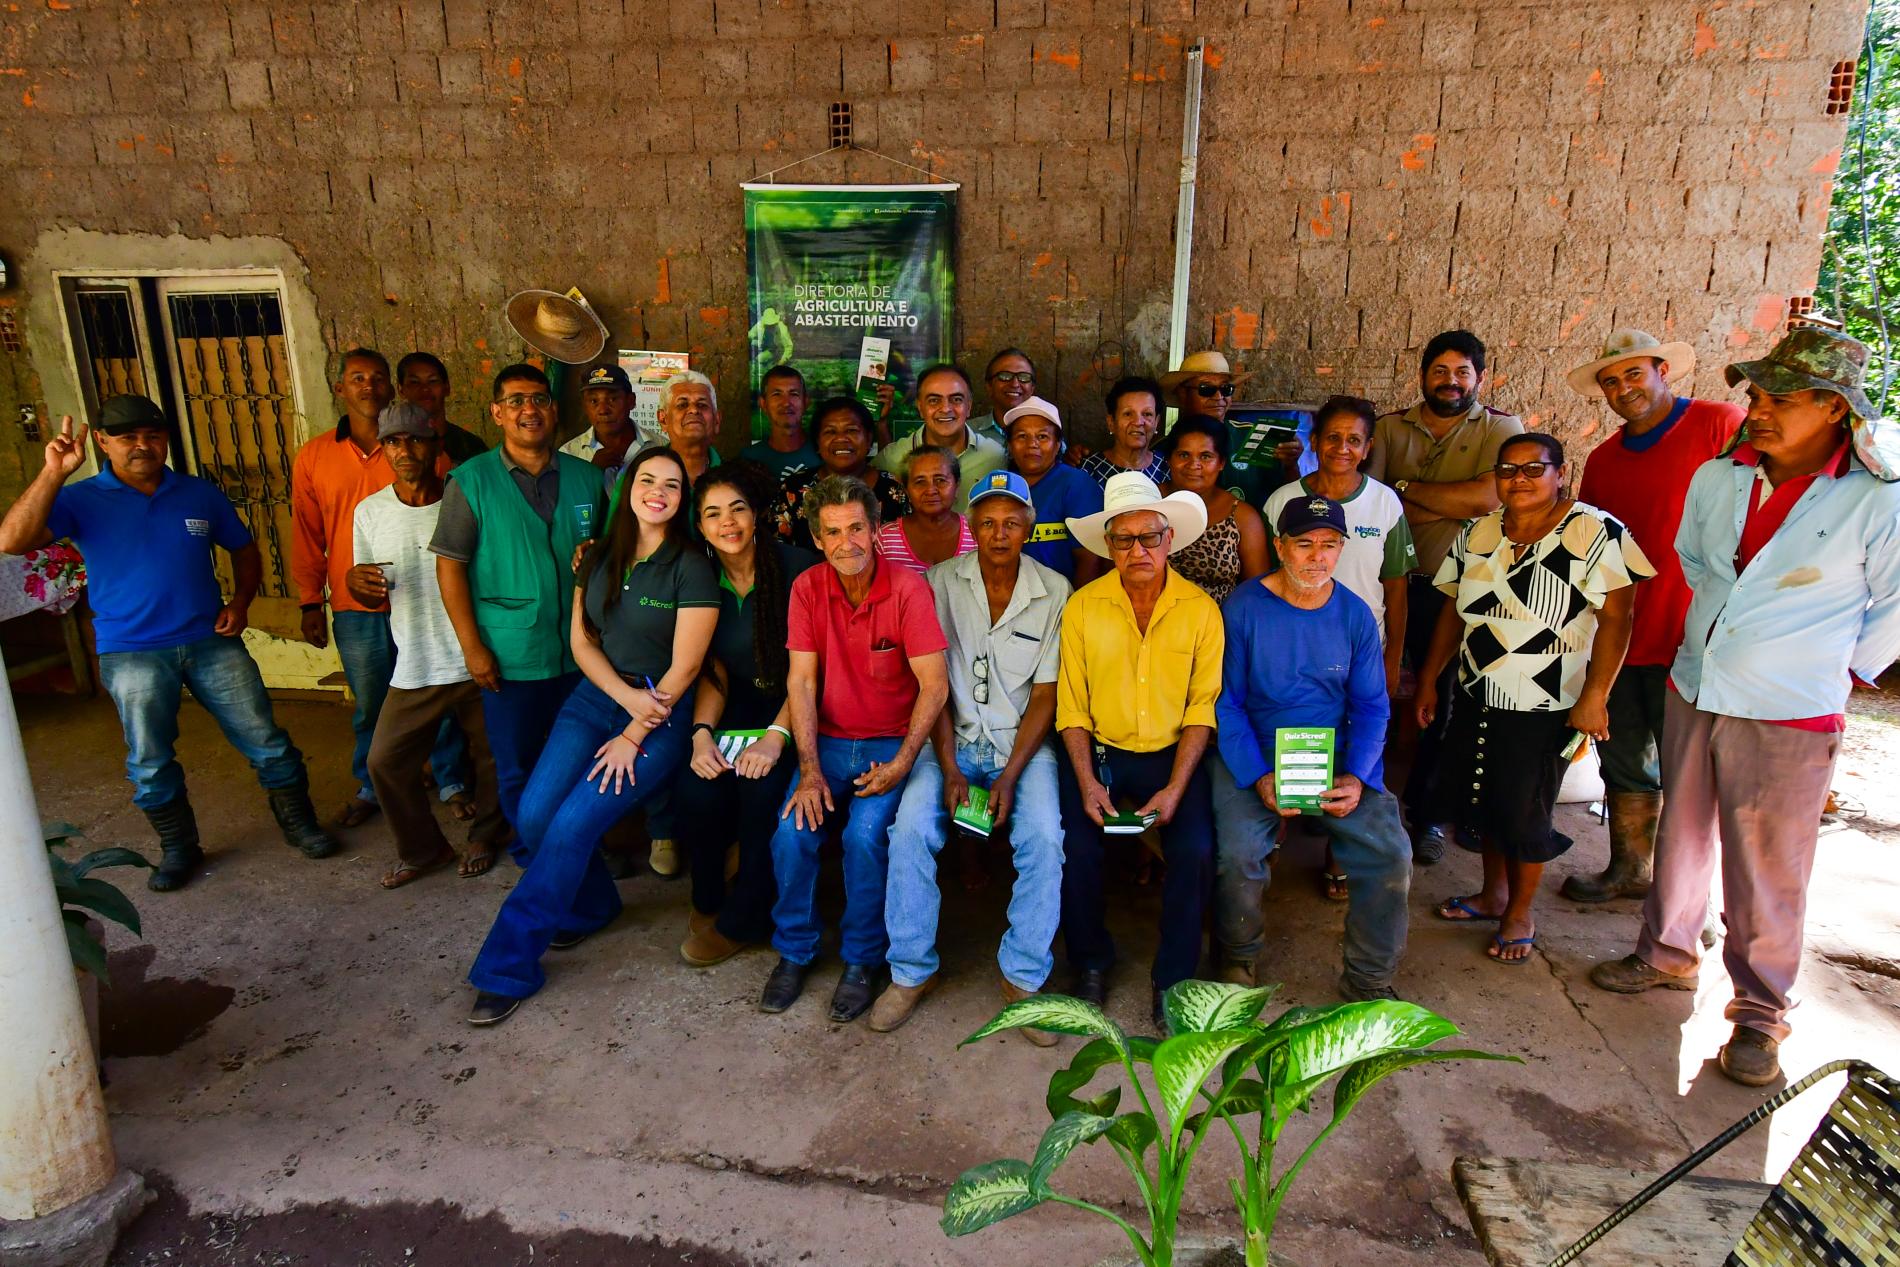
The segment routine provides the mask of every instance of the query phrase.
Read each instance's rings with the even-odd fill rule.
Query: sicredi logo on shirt
[[[650,596],[642,595],[639,600],[639,606],[673,610],[676,606],[676,602],[657,599]]]
[[[200,537],[208,537],[210,533],[210,521],[206,519],[186,517],[183,522],[189,535]]]

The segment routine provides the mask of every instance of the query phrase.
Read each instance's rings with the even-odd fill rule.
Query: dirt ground
[[[394,893],[376,887],[392,847],[380,819],[352,832],[336,859],[308,862],[277,841],[262,794],[201,711],[188,706],[181,748],[212,862],[188,890],[162,897],[128,882],[146,918],[143,943],[115,930],[103,1045],[115,1134],[124,1162],[152,1179],[162,1197],[126,1235],[117,1264],[571,1264],[1088,1264],[1118,1249],[1114,1230],[1075,1210],[1044,1209],[956,1242],[936,1228],[943,1193],[962,1169],[999,1156],[1028,1157],[1048,1117],[1040,1105],[1047,1073],[1067,1059],[1010,1037],[956,1049],[997,1008],[994,959],[1008,872],[980,894],[949,883],[943,924],[945,983],[907,1027],[888,1037],[823,1019],[837,961],[824,961],[800,1005],[778,1018],[753,1007],[771,955],[752,952],[704,973],[679,965],[687,889],[645,874],[622,885],[629,910],[610,930],[551,963],[549,988],[498,1030],[469,1029],[464,972],[515,872],[506,865],[474,882],[443,873]],[[1560,823],[1580,844],[1548,877],[1539,951],[1524,969],[1501,968],[1482,954],[1482,933],[1430,918],[1433,902],[1476,887],[1478,858],[1461,852],[1416,875],[1401,993],[1456,1020],[1468,1045],[1519,1054],[1524,1065],[1475,1064],[1408,1070],[1372,1094],[1300,1181],[1275,1245],[1304,1265],[1481,1263],[1449,1176],[1456,1155],[1520,1156],[1634,1167],[1667,1165],[1760,1102],[1714,1069],[1728,983],[1718,963],[1705,967],[1700,993],[1619,998],[1590,987],[1588,966],[1630,949],[1638,906],[1576,907],[1554,896],[1562,874],[1602,865],[1603,828],[1568,806]],[[1848,1054],[1900,1067],[1900,706],[1862,701],[1836,779],[1845,810],[1820,843],[1797,1028],[1782,1057],[1795,1073]],[[150,845],[149,831],[127,796],[117,724],[106,702],[25,696],[19,706],[43,818],[76,822],[94,844]],[[1312,850],[1278,864],[1263,977],[1286,982],[1281,1003],[1332,1003],[1342,908],[1319,898]],[[1110,897],[1122,958],[1109,1008],[1129,1029],[1144,1030],[1157,893],[1127,885]],[[346,709],[291,702],[278,713],[312,761],[320,809],[348,796]],[[1823,1111],[1830,1091],[1817,1091],[1719,1156],[1712,1174],[1775,1177]],[[1232,1148],[1217,1138],[1202,1152],[1190,1220],[1213,1231],[1233,1221],[1224,1183]],[[1120,1207],[1133,1196],[1112,1157],[1082,1149],[1060,1175],[1064,1191]],[[1302,1145],[1318,1122],[1288,1132]]]

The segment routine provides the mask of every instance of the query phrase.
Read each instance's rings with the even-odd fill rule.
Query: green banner
[[[891,382],[898,396],[891,422],[893,436],[908,433],[919,421],[910,396],[917,372],[952,355],[956,185],[868,186],[813,186],[750,184],[744,186],[748,269],[750,382],[755,394],[768,370],[789,363],[804,375],[811,404],[838,393],[870,400],[879,374]],[[768,424],[754,407],[751,435],[762,439]]]

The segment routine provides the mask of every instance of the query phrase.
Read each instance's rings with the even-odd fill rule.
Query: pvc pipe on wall
[[[1198,139],[1205,47],[1204,41],[1196,40],[1187,52],[1187,76],[1183,142],[1181,155],[1167,369],[1179,366],[1186,352],[1186,329],[1189,298],[1194,210],[1198,163]]]

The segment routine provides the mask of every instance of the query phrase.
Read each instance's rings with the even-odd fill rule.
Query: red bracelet
[[[640,743],[630,738],[623,730],[617,737],[618,737],[629,743],[634,749],[636,753],[636,759],[640,756],[644,755],[644,749]]]

